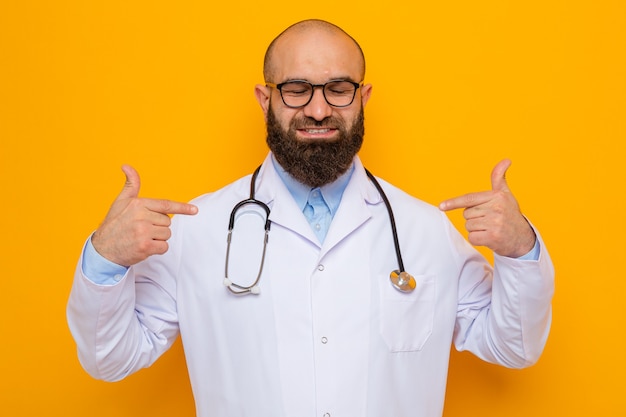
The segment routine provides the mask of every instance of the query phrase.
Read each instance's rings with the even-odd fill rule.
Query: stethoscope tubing
[[[243,295],[249,293],[258,294],[260,291],[258,286],[263,270],[268,241],[269,241],[269,233],[271,224],[270,215],[270,208],[264,203],[255,198],[255,189],[256,179],[259,173],[261,166],[259,166],[254,172],[251,179],[250,192],[250,197],[237,203],[233,208],[230,215],[228,229],[224,284],[230,292],[236,295]],[[239,209],[246,205],[256,205],[263,208],[266,214],[264,229],[264,236],[261,260],[257,276],[252,285],[248,286],[238,285],[231,280],[228,275],[228,270],[230,250],[232,238],[232,232],[234,228],[236,214]]]
[[[269,206],[255,198],[255,192],[256,180],[262,166],[258,166],[251,177],[250,188],[250,197],[237,203],[233,208],[230,215],[228,229],[224,284],[230,292],[236,295],[255,294],[259,294],[260,290],[258,286],[263,270],[271,223]],[[266,213],[264,238],[262,256],[257,276],[252,285],[246,286],[236,284],[228,277],[228,268],[232,234],[235,224],[236,213],[242,207],[250,204],[262,207]],[[415,288],[415,280],[411,275],[405,272],[399,241],[395,219],[391,205],[382,187],[372,173],[365,169],[365,172],[376,188],[384,203],[389,217],[393,240],[399,269],[391,272],[390,277],[392,283],[395,288],[402,292],[412,292]]]
[[[391,205],[382,187],[374,176],[369,170],[365,169],[367,175],[377,189],[387,209],[391,227],[393,238],[396,255],[399,268],[399,272],[405,272],[403,260],[401,254],[401,252],[398,235],[395,219]]]

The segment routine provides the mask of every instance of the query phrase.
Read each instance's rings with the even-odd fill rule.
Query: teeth
[[[324,129],[307,129],[306,132],[312,134],[317,134],[326,133],[331,130],[326,128]]]

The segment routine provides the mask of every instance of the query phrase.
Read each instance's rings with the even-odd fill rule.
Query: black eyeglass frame
[[[363,87],[364,83],[357,83],[349,80],[341,79],[329,81],[323,84],[313,84],[305,80],[292,80],[277,84],[273,83],[265,83],[267,87],[275,88],[279,91],[282,100],[285,105],[290,108],[301,108],[307,106],[311,102],[316,88],[321,88],[323,96],[327,104],[333,107],[340,108],[344,108],[352,105],[356,96],[356,93],[359,88]],[[295,83],[305,84],[311,86],[311,93],[309,99],[303,105],[294,106],[287,104],[283,96],[282,89],[285,85]],[[337,105],[330,103],[326,96],[326,86],[333,83],[337,83],[340,82],[346,82],[354,86],[354,90],[353,95],[349,103],[344,105]]]

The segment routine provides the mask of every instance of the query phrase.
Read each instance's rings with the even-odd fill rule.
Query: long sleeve
[[[86,276],[83,270],[83,256],[79,259],[67,307],[67,317],[70,330],[77,344],[79,360],[86,371],[95,378],[111,381],[119,380],[139,369],[149,366],[172,345],[178,334],[178,321],[175,296],[176,290],[174,275],[175,251],[171,251],[156,262],[143,262],[128,269],[124,275],[118,277],[113,285],[95,283]],[[170,240],[170,244],[174,244],[175,240]]]
[[[538,260],[516,259],[494,255],[494,270],[485,270],[485,279],[473,288],[466,289],[459,297],[459,308],[455,330],[454,343],[458,350],[469,350],[484,360],[513,368],[520,368],[532,365],[538,360],[547,340],[551,322],[551,302],[554,291],[554,268],[540,235],[536,233],[540,251]],[[474,300],[486,297],[490,296],[490,303],[481,309],[475,308]],[[472,270],[472,257],[463,271]]]

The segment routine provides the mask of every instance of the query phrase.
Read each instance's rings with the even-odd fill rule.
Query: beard
[[[364,114],[362,108],[350,128],[346,127],[343,120],[335,117],[329,117],[321,121],[306,117],[295,118],[291,120],[287,132],[282,128],[270,106],[267,115],[267,144],[278,162],[290,175],[303,184],[313,187],[319,187],[334,181],[349,169],[355,156],[361,148],[364,134]],[[338,133],[337,137],[332,140],[302,140],[297,137],[297,130],[306,126],[319,128],[330,127],[337,129]]]

